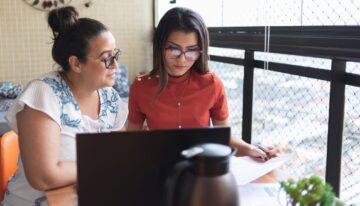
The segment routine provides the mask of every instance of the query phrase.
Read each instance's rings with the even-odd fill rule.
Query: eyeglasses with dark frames
[[[197,48],[195,49],[190,49],[186,51],[182,51],[181,49],[174,47],[166,47],[165,49],[166,53],[165,54],[167,58],[171,59],[175,59],[179,58],[183,53],[184,55],[186,60],[190,61],[194,61],[197,60],[202,52],[202,51]]]
[[[105,64],[106,69],[110,69],[110,67],[114,64],[115,60],[118,61],[121,55],[121,49],[115,49],[115,53],[111,56],[105,58],[101,58],[101,57],[94,60],[99,60]]]

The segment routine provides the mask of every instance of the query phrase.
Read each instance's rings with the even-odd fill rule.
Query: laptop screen
[[[181,155],[181,151],[195,144],[204,143],[218,143],[228,145],[230,136],[230,128],[226,127],[215,127],[211,128],[171,129],[163,130],[141,131],[83,134],[77,134],[77,145],[78,194],[80,206],[105,205],[156,205],[158,206],[163,204],[163,197],[164,183],[167,176],[177,162],[183,159]]]

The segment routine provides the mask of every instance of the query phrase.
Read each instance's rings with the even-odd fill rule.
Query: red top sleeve
[[[214,106],[210,109],[210,115],[213,119],[222,121],[227,119],[229,115],[228,111],[227,100],[227,99],[224,86],[221,80],[214,74],[213,73],[214,77],[215,97],[215,102]]]

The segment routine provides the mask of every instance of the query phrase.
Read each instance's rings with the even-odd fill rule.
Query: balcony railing
[[[318,130],[319,136],[299,140],[298,144],[306,148],[310,141],[318,141],[319,138],[324,137],[325,169],[325,178],[333,187],[336,195],[344,194],[346,201],[360,201],[360,181],[359,177],[360,159],[360,130],[358,122],[360,121],[360,89],[358,94],[357,92],[360,87],[360,72],[350,71],[347,65],[351,62],[360,62],[360,26],[308,26],[304,27],[273,27],[269,28],[261,27],[230,27],[209,28],[211,47],[243,51],[243,57],[234,57],[218,54],[209,56],[212,62],[220,62],[229,65],[239,65],[243,73],[241,78],[242,84],[237,87],[242,93],[242,117],[241,122],[242,138],[249,143],[258,137],[252,135],[260,128],[253,124],[260,115],[254,116],[254,110],[262,105],[268,109],[262,111],[271,111],[279,116],[286,112],[286,122],[300,124],[302,119],[306,122],[309,116],[313,120],[312,125],[319,123],[327,125],[325,131],[312,127],[295,133],[300,136],[308,130]],[[280,101],[282,105],[272,106],[272,101],[278,98],[279,90],[273,91],[266,89],[266,93],[258,101],[254,100],[254,87],[264,86],[264,81],[257,81],[255,76],[267,78],[271,75],[275,76],[284,75],[285,80],[280,81],[276,78],[270,81],[270,85],[285,84],[289,85],[290,81],[295,82],[284,96],[288,99],[304,92],[297,89],[310,81],[320,82],[312,85],[323,85],[324,81],[326,86],[310,86],[307,91],[318,88],[317,92],[311,92],[315,95],[299,108],[287,107],[286,103],[295,105],[287,100]],[[295,58],[306,57],[324,59],[330,62],[329,69],[322,65],[304,64],[300,61],[293,63],[285,61],[279,63],[274,60],[260,60],[255,57],[258,52],[266,55],[275,54],[295,56]],[[306,110],[308,105],[317,105],[328,110],[324,118],[324,114],[318,115],[318,110]],[[347,158],[346,162],[354,165],[344,171],[342,160],[346,154]],[[220,74],[227,72],[223,65],[215,71]],[[354,88],[353,94],[347,97],[348,87]],[[275,124],[266,132],[270,133],[275,130],[277,125]],[[345,138],[350,139],[352,143],[346,142],[346,149],[343,144]],[[344,125],[348,127],[350,122],[349,132],[344,133]],[[307,98],[307,94],[302,94],[299,101]],[[291,80],[290,76],[297,76],[297,81]],[[294,135],[289,129],[282,132]],[[345,111],[346,104],[353,107]],[[295,142],[297,137],[293,137],[289,142]],[[233,98],[241,98],[241,96],[229,97],[229,101]],[[320,141],[317,147],[322,147]],[[345,182],[342,189],[341,182]],[[241,116],[241,111],[236,115]],[[259,130],[264,130],[264,125]],[[268,51],[263,53],[266,47]],[[318,97],[319,93],[325,93]]]

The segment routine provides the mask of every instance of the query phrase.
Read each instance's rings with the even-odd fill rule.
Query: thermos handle
[[[187,168],[188,168],[193,164],[189,161],[187,159],[176,164],[170,174],[167,178],[165,184],[165,206],[174,206],[176,205],[174,201],[175,195],[175,191],[177,187],[177,184],[181,175],[185,172]]]
[[[231,151],[232,149],[230,156],[232,156],[236,154],[237,150],[237,148],[231,147]]]

